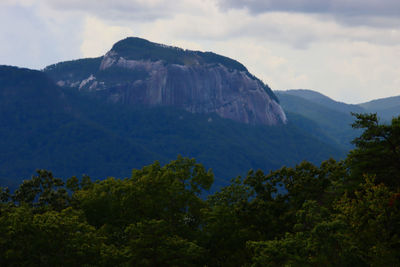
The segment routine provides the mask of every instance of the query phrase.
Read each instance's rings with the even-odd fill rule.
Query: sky
[[[349,103],[360,103],[379,98],[400,95],[400,0],[394,0],[172,0],[0,0],[0,65],[10,65],[38,69],[57,62],[87,57],[95,57],[103,55],[118,41],[129,36],[141,37],[151,41],[193,50],[210,51],[230,57],[244,64],[248,70],[269,85],[273,90],[308,89],[318,91],[338,101]]]

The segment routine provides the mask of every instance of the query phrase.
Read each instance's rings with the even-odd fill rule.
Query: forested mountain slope
[[[131,170],[158,160],[164,163],[175,158],[179,154],[189,157],[194,157],[208,168],[212,168],[216,175],[216,186],[222,185],[237,175],[244,174],[251,168],[269,170],[307,160],[317,163],[325,158],[334,157],[339,158],[344,155],[344,151],[327,144],[309,135],[303,130],[292,124],[274,126],[245,124],[222,118],[216,114],[198,114],[171,107],[130,106],[119,103],[109,103],[78,90],[61,88],[55,84],[42,72],[3,66],[0,73],[0,99],[1,149],[0,156],[2,164],[0,175],[3,185],[12,185],[30,177],[37,168],[52,170],[58,177],[87,174],[95,178],[105,178],[111,175],[119,177],[129,176]]]
[[[400,113],[400,96],[393,96],[395,97],[391,97],[373,100],[359,105],[369,112],[377,113],[381,118],[387,122],[390,122],[392,118],[398,116]]]
[[[325,105],[319,101],[315,101],[299,96],[287,93],[284,90],[275,92],[278,97],[283,108],[288,115],[293,113],[306,118],[315,124],[316,127],[308,129],[309,134],[317,134],[323,140],[329,141],[337,146],[347,150],[352,148],[351,142],[358,134],[356,130],[352,129],[351,124],[354,120],[354,118],[350,112],[347,112],[336,109],[335,106],[329,105]],[[292,123],[297,124],[296,117]],[[349,106],[345,110],[349,111]]]
[[[400,115],[400,97],[391,97],[375,100],[365,103],[355,105],[336,101],[318,92],[304,89],[294,89],[296,90],[274,91],[280,100],[281,105],[289,117],[293,114],[297,114],[291,122],[299,126],[304,125],[304,120],[296,121],[299,116],[307,118],[318,127],[302,127],[310,133],[320,137],[324,140],[329,142],[329,140],[338,146],[348,149],[352,148],[350,141],[360,133],[352,128],[351,124],[354,118],[350,113],[377,113],[379,119],[383,122],[389,123],[392,118]]]

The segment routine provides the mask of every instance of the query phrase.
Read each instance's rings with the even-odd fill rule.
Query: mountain
[[[391,97],[379,99],[360,104],[358,105],[363,108],[369,112],[376,113],[384,120],[386,121],[390,121],[394,116],[399,116],[400,114],[400,96],[393,96],[395,97]]]
[[[117,135],[100,124],[88,118],[85,113],[76,108],[79,99],[68,92],[63,92],[44,72],[0,65],[0,186],[4,185],[13,186],[19,184],[22,179],[27,179],[39,168],[54,170],[58,175],[66,177],[87,173],[96,176],[112,175],[114,171],[118,175],[122,174],[121,168],[139,167],[152,162],[156,158],[162,159],[161,155],[149,151],[140,143],[131,141]],[[129,161],[135,163],[128,165]]]
[[[380,99],[356,105],[336,101],[318,92],[304,89],[293,89],[284,91],[275,91],[285,112],[290,121],[298,127],[300,127],[311,135],[316,137],[324,141],[342,148],[348,150],[352,148],[350,141],[359,135],[360,131],[352,129],[351,125],[355,119],[350,113],[376,113],[384,123],[390,121],[392,117],[400,115],[400,96]]]
[[[108,176],[127,177],[133,168],[140,168],[158,159],[162,164],[174,159],[179,155],[195,158],[207,168],[211,168],[216,176],[215,188],[226,185],[231,178],[246,174],[249,169],[261,169],[267,172],[287,165],[292,166],[306,159],[317,164],[331,157],[342,158],[346,152],[305,131],[312,123],[304,118],[305,129],[286,120],[273,93],[235,61],[212,54],[208,57],[200,52],[189,52],[200,58],[199,64],[191,69],[179,61],[172,61],[168,55],[157,55],[163,59],[157,60],[150,55],[150,66],[161,61],[169,74],[169,68],[186,67],[192,72],[192,76],[164,76],[167,80],[176,77],[165,85],[178,83],[180,77],[185,80],[202,72],[208,82],[217,77],[210,70],[221,73],[227,69],[229,75],[215,84],[224,90],[231,82],[229,76],[242,86],[231,94],[243,97],[235,103],[246,104],[244,99],[253,93],[277,108],[279,112],[271,116],[275,121],[257,121],[257,116],[253,115],[254,120],[242,120],[238,117],[226,118],[223,113],[192,110],[182,105],[171,105],[161,102],[150,104],[143,100],[150,99],[129,92],[130,88],[135,92],[135,75],[140,73],[127,68],[112,66],[103,71],[100,67],[105,57],[59,63],[47,68],[43,72],[1,65],[0,72],[0,177],[0,186],[14,186],[34,174],[35,169],[49,169],[57,176],[66,178],[75,175],[86,174],[94,178],[104,178]],[[87,77],[93,75],[103,89],[90,88]],[[222,92],[222,96],[210,95],[210,99],[221,100],[231,97]],[[126,101],[119,97],[112,98],[116,91],[125,97]],[[241,110],[250,116],[251,108]],[[153,90],[147,84],[142,90]],[[196,101],[192,107],[202,107]],[[173,48],[166,47],[165,54]],[[246,101],[256,101],[250,97]],[[150,82],[144,79],[144,85]],[[165,47],[157,45],[161,50]],[[203,89],[209,92],[213,89]],[[252,107],[259,107],[257,103]]]
[[[290,89],[292,90],[280,91],[275,91],[281,94],[285,94],[295,96],[297,96],[333,110],[343,113],[349,114],[352,112],[360,113],[365,112],[364,108],[358,105],[348,104],[342,102],[336,101],[318,92],[312,90],[304,89]]]
[[[275,93],[278,97],[283,108],[287,114],[290,122],[290,114],[296,114],[309,120],[314,123],[313,127],[309,126],[306,130],[309,134],[318,137],[326,142],[346,150],[352,149],[351,141],[360,133],[351,127],[354,119],[350,112],[359,112],[360,108],[356,106],[337,102],[316,92],[315,93],[309,90],[289,90],[287,91],[275,91]],[[295,125],[299,125],[298,118],[291,119]],[[303,96],[302,92],[306,92],[306,96]]]
[[[300,97],[314,103],[339,112],[349,113],[353,112],[358,113],[376,113],[382,120],[386,121],[390,121],[392,117],[400,115],[400,96],[396,96],[378,99],[363,103],[359,104],[348,104],[341,102],[336,101],[318,92],[312,90],[302,89],[290,89],[292,90],[280,91],[275,91],[275,93],[296,96]]]
[[[130,37],[116,43],[104,57],[61,63],[49,66],[43,70],[61,86],[67,88],[74,88],[91,93],[110,102],[130,105],[159,106],[164,106],[180,108],[190,112],[204,114],[215,113],[224,118],[251,124],[277,125],[286,123],[286,117],[276,97],[270,88],[248,72],[244,66],[235,60],[209,52],[192,51],[153,43],[143,39]]]

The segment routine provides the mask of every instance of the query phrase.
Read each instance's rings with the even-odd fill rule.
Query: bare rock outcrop
[[[286,123],[286,116],[277,99],[269,87],[248,72],[246,68],[237,61],[208,52],[191,51],[152,43],[138,38],[128,38],[119,42],[102,58],[97,70],[83,79],[73,79],[74,75],[70,75],[71,79],[58,80],[59,85],[75,87],[81,90],[93,91],[102,94],[108,101],[122,103],[130,105],[163,106],[174,106],[195,113],[215,113],[222,117],[249,124],[277,125]]]

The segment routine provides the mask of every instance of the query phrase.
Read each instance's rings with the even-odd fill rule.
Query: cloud
[[[28,6],[26,1],[22,6],[18,1],[13,1],[13,4],[5,5],[3,1],[0,11],[0,25],[8,25],[5,27],[1,27],[0,36],[0,64],[16,65],[18,66],[39,69],[47,65],[58,61],[75,58],[80,56],[79,50],[77,46],[80,42],[79,37],[79,19],[72,17],[68,17],[67,21],[61,14],[55,21],[51,16],[44,16],[40,7],[32,2]]]
[[[110,26],[106,24],[100,20],[94,17],[88,16],[85,21],[83,35],[83,41],[80,47],[83,57],[97,57],[105,54],[109,50],[115,42],[115,40],[119,40],[124,38],[127,36],[132,36],[134,33],[130,28],[126,27],[114,26]]]
[[[240,0],[218,0],[219,5],[224,8],[247,8],[253,13],[260,13],[277,11],[305,13],[320,13],[333,14],[341,16],[393,16],[398,17],[400,13],[400,2],[397,0],[320,0],[250,0],[246,1]]]
[[[79,12],[96,16],[104,20],[123,21],[123,20],[136,21],[140,21],[142,22],[156,20],[162,18],[173,16],[173,14],[180,11],[179,7],[183,6],[184,0],[176,0],[172,5],[170,1],[160,0],[115,0],[111,1],[107,0],[44,0],[48,6],[56,10],[62,10],[72,12]]]
[[[400,27],[400,1],[396,0],[250,0],[246,1],[238,0],[216,0],[218,5],[222,10],[237,9],[245,9],[255,15],[272,12],[277,12],[300,13],[317,16],[322,20],[332,19],[337,21],[342,24],[351,25],[365,25],[373,27]]]
[[[0,7],[1,5],[6,6],[15,6],[17,5],[27,7],[27,6],[31,6],[37,1],[35,0],[2,0],[0,3]]]
[[[143,25],[143,32],[150,38],[157,38],[164,37],[164,41],[173,38],[177,39],[196,40],[200,42],[209,42],[240,38],[247,38],[252,39],[252,42],[256,41],[274,43],[279,43],[297,49],[309,49],[314,43],[325,42],[335,42],[339,41],[348,42],[365,42],[383,45],[394,46],[400,44],[400,30],[392,28],[378,28],[358,25],[352,26],[340,24],[333,20],[322,20],[318,17],[308,15],[300,13],[274,12],[261,14],[257,16],[253,16],[245,10],[233,10],[223,13],[214,10],[210,6],[208,16],[195,16],[183,14],[178,14],[172,18],[160,19],[154,22]],[[162,42],[162,38],[156,40]]]

